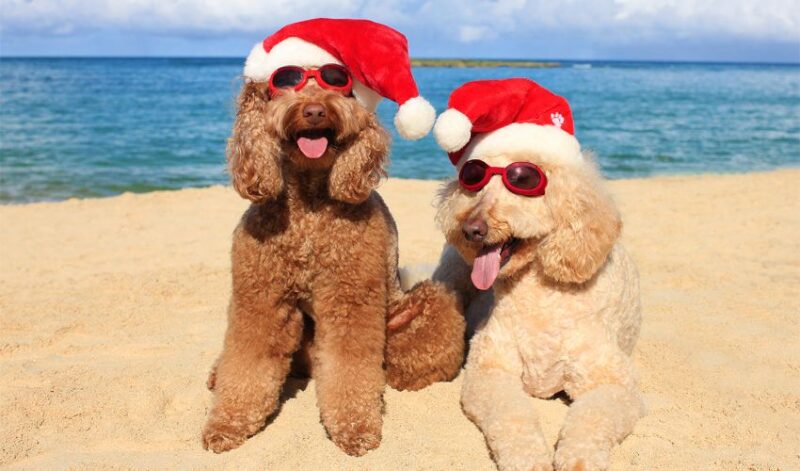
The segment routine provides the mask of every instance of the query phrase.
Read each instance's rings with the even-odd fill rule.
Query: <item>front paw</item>
[[[347,454],[353,456],[362,456],[369,451],[378,447],[381,441],[381,432],[382,420],[373,420],[352,423],[346,423],[338,424],[340,427],[331,427],[335,430],[330,431],[331,438],[335,444]]]
[[[206,424],[202,433],[202,441],[204,449],[213,451],[215,453],[220,453],[231,450],[238,447],[247,439],[248,435],[246,427],[234,425],[229,422],[211,418]]]
[[[387,331],[385,358],[387,381],[390,386],[398,390],[419,390],[435,382],[452,380],[460,372],[464,356],[464,337],[465,323],[455,296],[447,292],[442,285],[431,281],[425,281],[418,284],[403,296],[402,300],[390,308],[392,318],[387,325]]]
[[[549,453],[532,454],[527,450],[516,453],[507,453],[503,456],[496,456],[496,463],[500,471],[553,471],[552,458]]]
[[[554,459],[554,463],[556,471],[600,471],[609,469],[610,459],[610,453],[606,449],[589,446],[582,446],[579,444],[564,444],[560,443],[556,451]]]

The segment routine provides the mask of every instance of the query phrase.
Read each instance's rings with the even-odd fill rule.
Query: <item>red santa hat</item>
[[[450,97],[447,110],[438,117],[434,129],[434,135],[439,145],[449,154],[451,162],[456,166],[463,159],[478,158],[483,155],[533,150],[552,159],[581,159],[580,145],[574,135],[574,125],[569,104],[564,98],[554,94],[531,80],[522,78],[499,80],[485,80],[469,82],[454,90]]]
[[[349,69],[354,81],[353,94],[369,111],[374,111],[383,96],[401,105],[394,119],[396,129],[405,139],[419,139],[430,131],[436,116],[434,108],[420,95],[412,74],[406,37],[390,27],[367,20],[318,18],[287,25],[254,46],[245,63],[244,76],[252,81],[267,81],[275,70],[284,66],[316,67],[330,63],[343,65]]]

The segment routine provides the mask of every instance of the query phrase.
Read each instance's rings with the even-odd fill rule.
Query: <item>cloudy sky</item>
[[[0,55],[91,56],[244,56],[255,42],[286,23],[316,16],[369,18],[393,26],[408,35],[413,57],[676,60],[800,62],[800,1],[796,0],[478,0],[407,1],[395,0],[0,0]]]

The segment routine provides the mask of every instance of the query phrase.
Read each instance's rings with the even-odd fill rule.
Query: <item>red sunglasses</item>
[[[459,182],[464,189],[473,192],[477,192],[487,185],[493,175],[501,174],[504,185],[510,191],[516,194],[535,197],[544,195],[547,184],[547,177],[540,168],[530,162],[514,162],[505,167],[492,167],[480,160],[468,160],[459,172]]]
[[[305,86],[310,78],[314,78],[319,86],[323,88],[339,92],[345,95],[350,95],[353,83],[349,71],[343,66],[336,64],[327,64],[315,69],[307,69],[297,66],[286,66],[279,68],[272,73],[269,80],[269,90],[271,97],[287,89],[300,90]]]

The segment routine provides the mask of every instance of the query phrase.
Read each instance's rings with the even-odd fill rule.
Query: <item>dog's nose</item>
[[[462,231],[466,239],[473,242],[482,242],[488,233],[488,227],[485,221],[481,219],[471,219],[462,224]]]
[[[312,103],[304,106],[303,111],[303,116],[306,121],[310,124],[314,125],[318,124],[323,121],[326,115],[326,111],[324,107],[320,104],[316,103]]]

